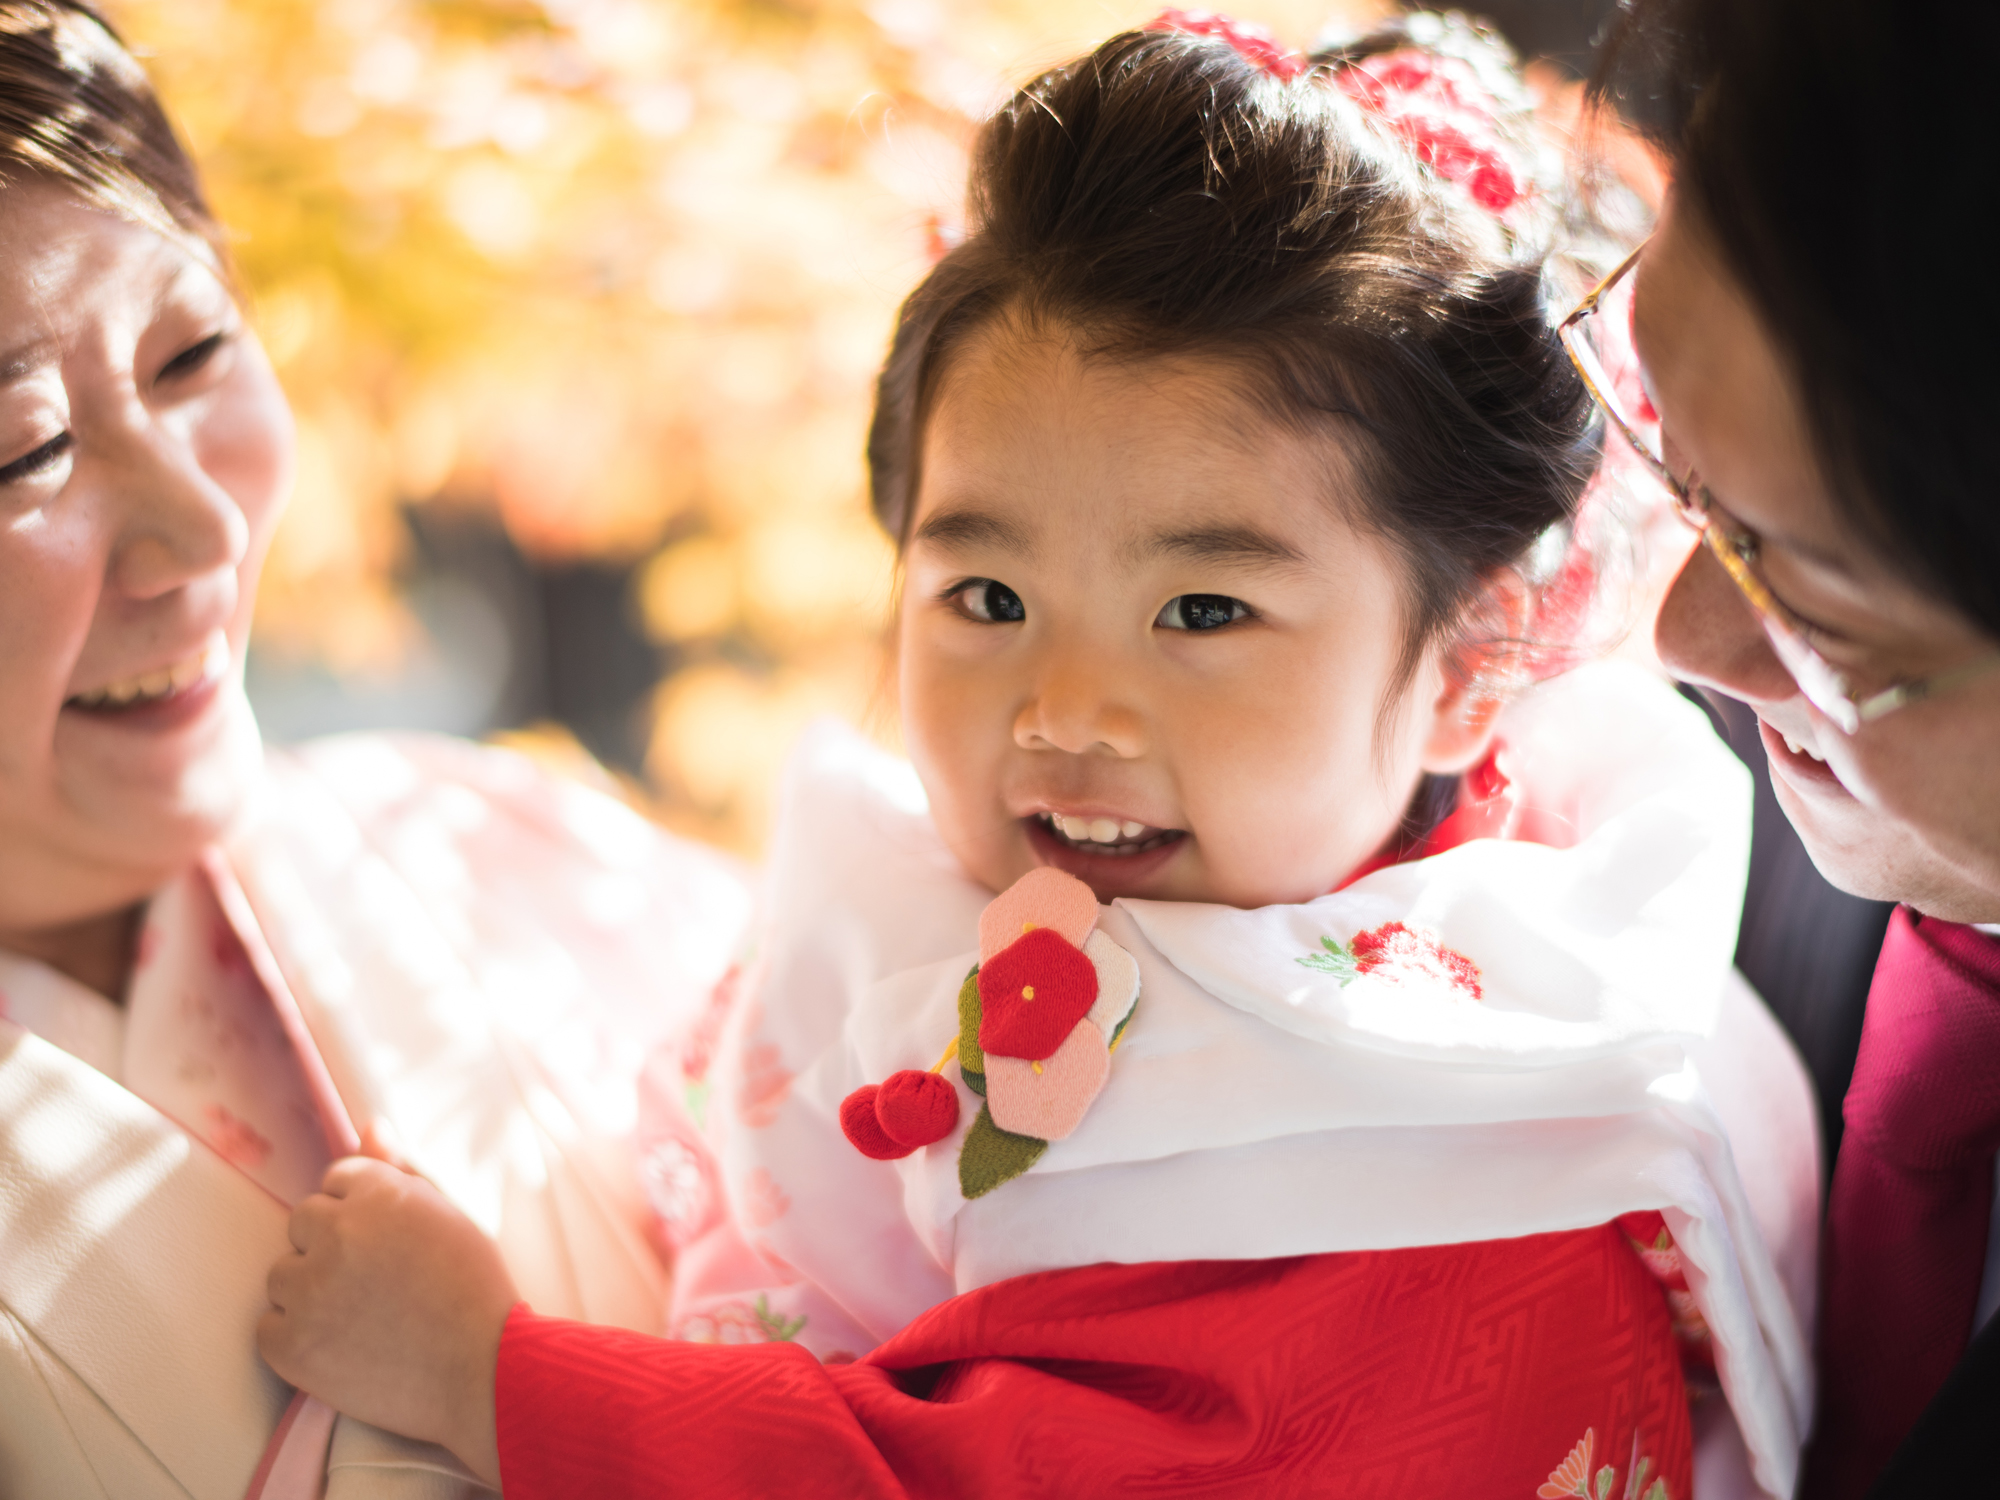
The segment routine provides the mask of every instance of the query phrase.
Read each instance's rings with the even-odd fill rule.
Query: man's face
[[[1671,468],[1704,484],[1718,505],[1759,540],[1755,566],[1775,597],[1811,627],[1810,643],[1862,689],[1875,690],[1978,660],[1997,645],[1923,583],[1912,580],[1845,520],[1817,461],[1796,380],[1697,217],[1671,203],[1637,270],[1633,329]],[[1844,735],[1807,701],[1775,655],[1751,608],[1707,548],[1696,548],[1666,597],[1655,631],[1660,658],[1678,676],[1744,700],[1757,714],[1777,796],[1824,876],[1858,895],[1906,902],[1929,914],[1958,921],[2000,921],[2000,674],[1986,674]]]

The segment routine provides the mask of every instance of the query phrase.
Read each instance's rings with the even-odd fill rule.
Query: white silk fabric
[[[1539,687],[1508,708],[1499,729],[1515,791],[1562,846],[1483,840],[1378,872],[1316,902],[1248,911],[1191,903],[1115,901],[1100,927],[1139,961],[1142,993],[1104,1090],[1080,1126],[1020,1177],[969,1203],[958,1189],[956,1153],[980,1101],[962,1085],[958,1132],[896,1163],[866,1159],[843,1140],[836,1111],[851,1089],[933,1061],[957,1031],[956,991],[977,956],[977,917],[992,895],[963,876],[938,838],[912,771],[835,726],[809,738],[789,774],[768,874],[759,958],[706,1074],[701,1149],[712,1152],[722,1218],[688,1209],[676,1329],[694,1338],[790,1335],[825,1358],[872,1346],[949,1296],[1024,1273],[1097,1263],[1278,1256],[1485,1240],[1601,1225],[1630,1210],[1662,1210],[1682,1250],[1696,1298],[1716,1338],[1741,1492],[1789,1496],[1812,1405],[1807,1341],[1818,1168],[1810,1090],[1796,1055],[1730,964],[1748,854],[1750,780],[1694,707],[1637,669],[1606,664]],[[1362,977],[1344,986],[1298,959],[1389,920],[1425,928],[1480,967],[1485,998]]]

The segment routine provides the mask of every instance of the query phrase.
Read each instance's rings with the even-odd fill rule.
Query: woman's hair
[[[190,236],[208,245],[220,265],[228,264],[222,232],[203,196],[197,172],[144,73],[108,22],[85,0],[0,0],[0,188],[35,180],[62,186],[85,202],[169,234]]]
[[[1342,72],[1419,42],[1515,92],[1519,125],[1527,111],[1503,45],[1460,20],[1421,15],[1352,44],[1311,54],[1289,78],[1222,41],[1166,29],[1125,33],[1028,84],[982,128],[973,154],[967,238],[942,258],[903,306],[879,387],[869,447],[874,513],[893,538],[906,541],[915,499],[926,409],[955,350],[1000,318],[1058,328],[1091,358],[1131,360],[1196,354],[1234,368],[1273,420],[1341,436],[1357,463],[1362,516],[1405,560],[1410,582],[1404,676],[1457,629],[1484,585],[1572,516],[1597,463],[1599,432],[1588,396],[1551,331],[1554,302],[1532,228],[1555,217],[1533,192],[1503,221],[1419,156],[1339,84]]]
[[[1935,588],[1988,631],[2000,635],[2000,511],[1993,434],[2000,396],[2000,305],[1990,281],[1991,214],[2000,195],[2000,132],[1982,77],[2000,54],[2000,6],[1984,0],[1633,0],[1602,54],[1592,87],[1622,105],[1675,159],[1675,182],[1772,335],[1798,384],[1819,463],[1845,516],[1917,581]]]

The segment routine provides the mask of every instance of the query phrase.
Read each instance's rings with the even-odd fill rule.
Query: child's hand
[[[518,1297],[494,1244],[425,1180],[381,1162],[354,1156],[331,1166],[320,1192],[301,1202],[290,1219],[289,1236],[298,1253],[277,1261],[267,1283],[272,1306],[257,1324],[258,1350],[277,1374],[343,1412],[403,1435],[443,1444],[489,1485],[500,1483],[494,1407],[497,1354],[506,1318]]]

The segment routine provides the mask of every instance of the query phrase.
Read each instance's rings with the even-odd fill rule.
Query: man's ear
[[[1430,707],[1431,721],[1421,760],[1421,768],[1429,774],[1459,774],[1473,767],[1488,753],[1496,720],[1507,699],[1504,691],[1509,661],[1517,655],[1527,630],[1532,604],[1530,589],[1519,575],[1509,569],[1490,581],[1468,617],[1468,628],[1457,645],[1446,652],[1442,688]]]

